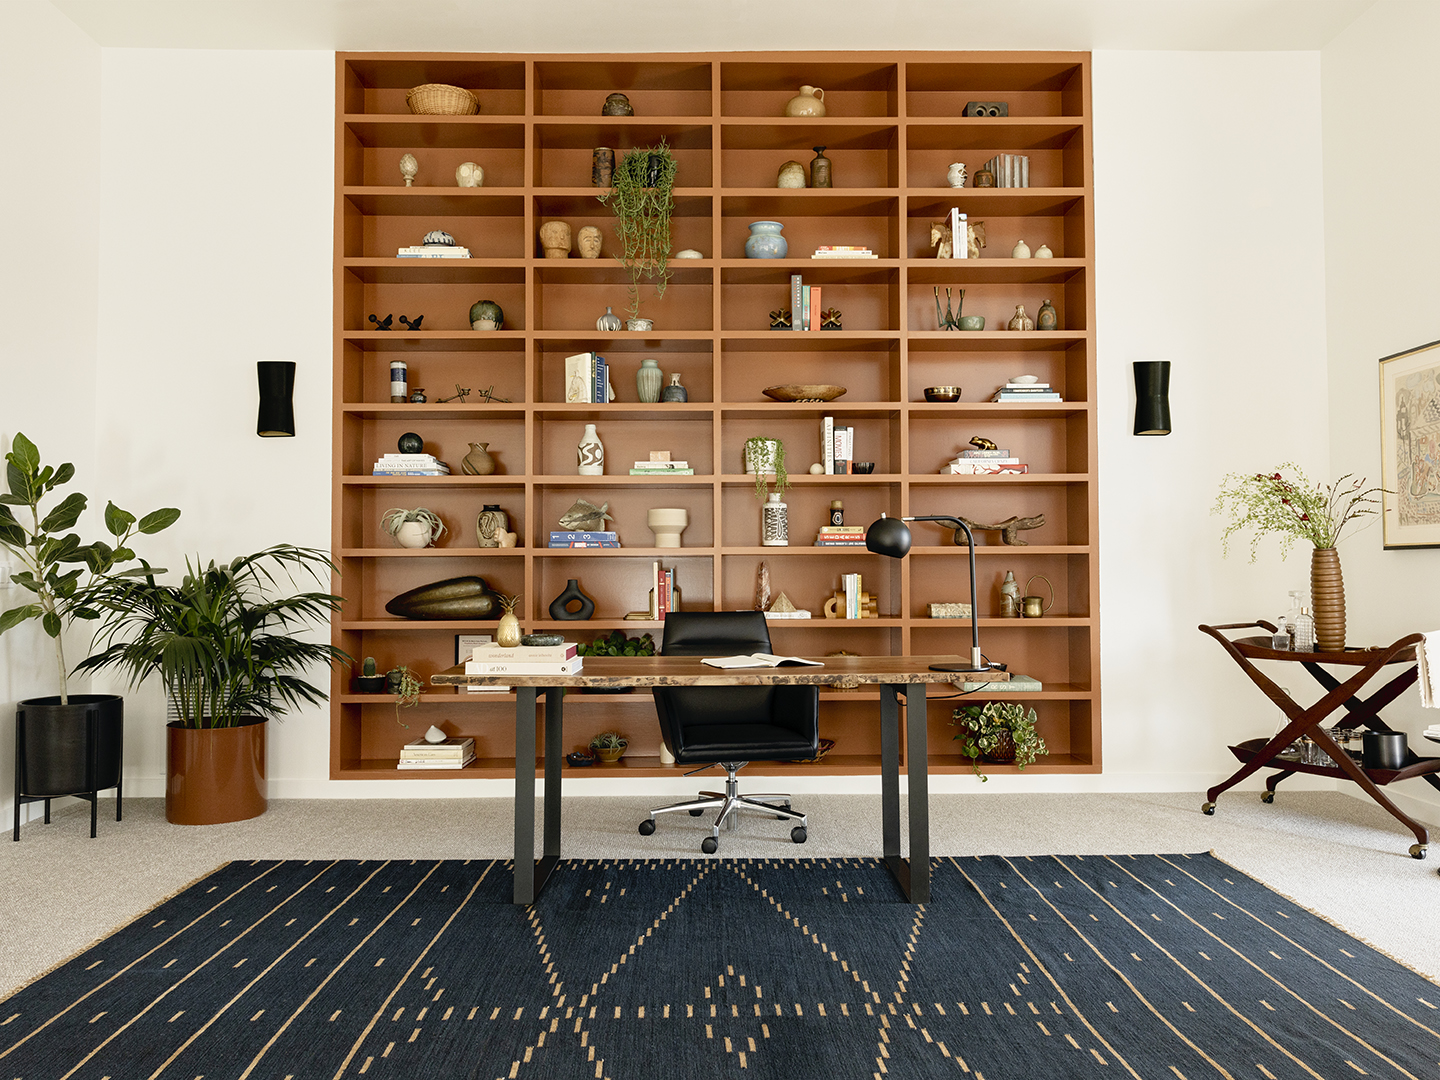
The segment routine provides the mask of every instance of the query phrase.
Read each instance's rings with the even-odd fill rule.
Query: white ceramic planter
[[[431,542],[431,529],[429,525],[420,521],[410,521],[402,523],[394,538],[401,547],[417,549],[427,547]]]
[[[684,508],[652,508],[647,513],[647,525],[654,534],[656,548],[681,548],[681,534],[688,525],[688,510]]]

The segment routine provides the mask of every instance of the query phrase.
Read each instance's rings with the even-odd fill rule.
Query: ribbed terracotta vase
[[[1337,652],[1344,650],[1346,617],[1343,577],[1338,552],[1335,548],[1317,548],[1313,550],[1310,583],[1315,624],[1317,650],[1323,652]]]

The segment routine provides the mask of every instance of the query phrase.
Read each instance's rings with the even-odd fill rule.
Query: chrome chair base
[[[741,813],[760,813],[773,818],[798,822],[791,832],[792,842],[804,843],[808,835],[808,816],[792,810],[789,793],[739,794],[737,773],[747,762],[733,763],[718,763],[728,772],[724,792],[702,791],[696,799],[687,800],[652,810],[647,820],[640,822],[639,831],[643,836],[654,833],[656,815],[685,811],[695,817],[710,809],[720,810],[711,827],[711,836],[702,841],[702,851],[711,855],[718,849],[720,829],[733,830],[737,828]]]

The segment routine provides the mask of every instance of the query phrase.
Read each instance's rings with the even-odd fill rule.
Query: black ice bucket
[[[1363,766],[1368,769],[1378,769],[1397,770],[1402,769],[1407,751],[1407,735],[1403,732],[1386,732],[1366,731],[1363,737]]]

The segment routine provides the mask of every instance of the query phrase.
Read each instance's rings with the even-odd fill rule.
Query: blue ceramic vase
[[[788,242],[781,234],[783,227],[782,223],[771,221],[757,221],[749,225],[751,233],[744,245],[746,258],[762,258],[775,259],[784,258],[788,251]]]

